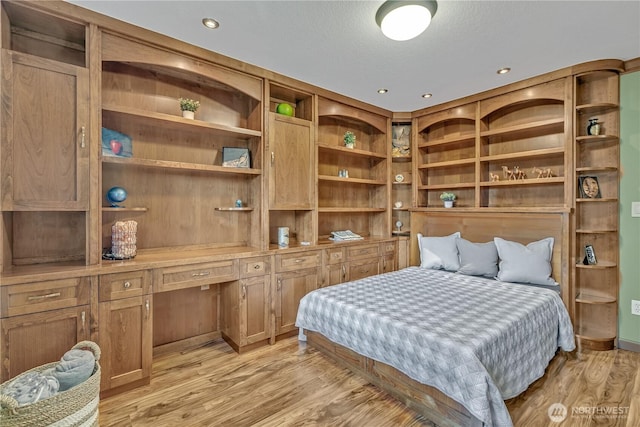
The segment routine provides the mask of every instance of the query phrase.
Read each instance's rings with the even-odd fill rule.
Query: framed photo
[[[223,167],[250,168],[251,166],[250,152],[247,148],[227,147],[223,147],[222,156],[223,154],[222,165]]]
[[[588,265],[593,265],[597,264],[597,260],[595,254],[595,252],[592,245],[588,244],[586,245],[585,246],[585,257],[583,261],[583,264]]]
[[[581,198],[593,199],[594,198],[601,198],[601,194],[597,176],[580,176],[579,179],[579,186],[580,194]]]

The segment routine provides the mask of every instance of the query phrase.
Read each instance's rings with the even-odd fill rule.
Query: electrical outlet
[[[640,301],[636,300],[632,300],[631,303],[631,313],[634,315],[640,315]]]

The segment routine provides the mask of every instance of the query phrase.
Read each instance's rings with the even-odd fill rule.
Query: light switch
[[[640,217],[640,202],[632,202],[631,205],[631,216],[634,217]]]

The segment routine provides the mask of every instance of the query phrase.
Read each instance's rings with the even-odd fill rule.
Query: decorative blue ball
[[[108,201],[111,205],[111,207],[122,207],[117,204],[123,202],[127,197],[127,192],[124,188],[120,187],[113,187],[107,191],[106,197]]]

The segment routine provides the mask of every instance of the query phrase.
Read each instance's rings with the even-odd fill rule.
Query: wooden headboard
[[[462,237],[473,242],[488,242],[497,237],[525,244],[547,237],[554,237],[554,245],[552,263],[553,278],[561,285],[563,302],[571,314],[572,300],[570,292],[570,273],[569,212],[536,213],[524,212],[488,212],[466,211],[439,212],[413,211],[411,215],[410,265],[420,265],[416,234],[421,233],[426,236],[445,236],[459,231]]]

